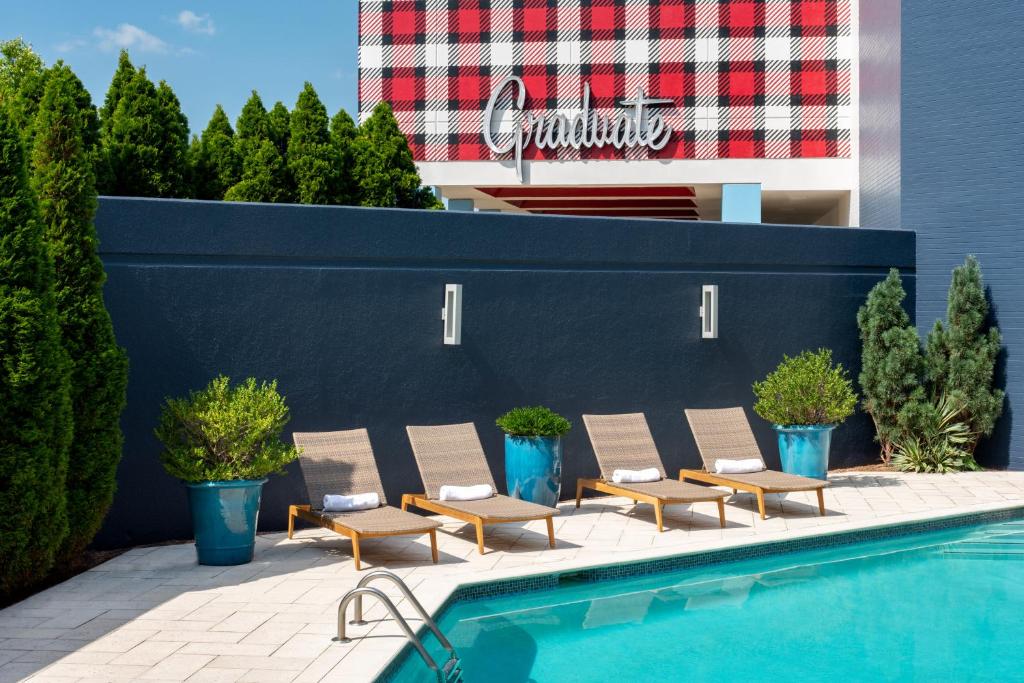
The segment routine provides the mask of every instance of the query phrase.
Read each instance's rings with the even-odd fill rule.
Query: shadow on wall
[[[1009,465],[1013,417],[1013,406],[1008,392],[1003,404],[1003,412],[996,424],[992,435],[980,443],[977,458],[978,462],[984,467],[998,469],[1006,469]],[[1007,367],[1009,359],[1008,347],[1004,344],[997,359],[994,375],[994,383],[997,388],[1007,392]],[[990,288],[986,287],[986,295],[990,308],[990,313],[986,328],[993,326],[999,327],[997,307]]]

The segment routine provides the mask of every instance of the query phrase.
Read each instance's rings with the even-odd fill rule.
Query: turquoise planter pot
[[[827,479],[831,435],[836,425],[781,426],[775,424],[783,472],[823,480]]]
[[[551,507],[555,507],[559,499],[561,484],[562,456],[562,445],[560,437],[520,437],[505,435],[505,444],[506,483],[509,496]]]
[[[262,480],[216,481],[193,484],[187,484],[194,531],[198,563],[203,565],[223,566],[245,564],[253,559],[257,523],[263,485],[267,479]]]

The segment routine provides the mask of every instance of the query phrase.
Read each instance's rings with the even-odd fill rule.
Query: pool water
[[[790,554],[629,579],[587,583],[565,580],[556,589],[455,603],[438,622],[460,656],[466,683],[524,682],[557,683],[605,681],[1024,681],[1024,522],[1005,522]],[[405,660],[392,681],[435,681],[415,653]],[[431,634],[427,646],[441,663],[447,658]]]

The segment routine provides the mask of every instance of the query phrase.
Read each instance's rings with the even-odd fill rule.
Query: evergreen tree
[[[295,183],[297,202],[307,204],[333,204],[339,202],[342,178],[339,155],[331,142],[327,112],[311,84],[306,81],[290,117],[290,137],[288,145],[287,164]]]
[[[67,358],[62,346],[55,303],[53,264],[47,253],[38,208],[30,188],[20,136],[5,108],[0,107],[0,550],[0,595],[7,595],[38,580],[49,571],[68,532],[65,484],[71,427]]]
[[[188,121],[181,109],[180,102],[168,84],[161,80],[157,88],[158,123],[163,140],[158,158],[158,197],[186,197],[190,195],[187,180],[189,176],[188,162],[189,134]]]
[[[918,334],[902,304],[906,296],[898,270],[892,269],[887,278],[872,289],[865,304],[858,312],[857,319],[862,345],[862,371],[859,377],[864,396],[863,406],[873,419],[883,462],[889,463],[896,444],[905,433],[909,412],[913,405],[925,401],[925,394],[922,384],[924,365]]]
[[[926,350],[927,375],[931,384],[934,400],[946,395],[960,402],[963,408],[960,420],[968,424],[975,436],[966,450],[973,452],[981,436],[990,436],[1003,409],[1004,392],[994,388],[994,373],[996,361],[1001,347],[1001,335],[996,327],[986,328],[989,311],[979,264],[974,256],[968,256],[964,265],[954,269],[949,293],[946,324],[938,320],[927,339]]]
[[[405,136],[401,131],[389,105],[382,101],[374,109],[373,113],[361,126],[354,144],[355,176],[358,180],[361,204],[367,206],[418,208],[439,208],[440,204],[429,188],[423,187]]]
[[[230,188],[223,199],[229,201],[261,202],[270,203],[288,202],[289,198],[287,191],[287,168],[276,147],[269,139],[247,142],[249,154],[243,159],[243,168],[241,181]]]
[[[268,120],[269,136],[283,158],[287,157],[287,150],[290,137],[290,113],[282,102],[277,101],[272,109],[268,112]]]
[[[25,145],[31,145],[34,128],[33,124],[46,83],[46,70],[42,60],[24,40],[17,39],[0,42],[0,106],[6,107],[9,115],[15,127],[20,133]]]
[[[104,194],[119,196],[163,197],[164,186],[161,165],[164,154],[161,148],[164,144],[163,115],[156,89],[143,68],[134,72],[132,78],[121,88],[116,107],[109,119],[103,119],[104,147],[110,168],[110,183],[103,190]]]
[[[252,140],[270,139],[270,124],[267,112],[257,91],[253,90],[250,97],[245,104],[236,123],[236,139],[241,143]]]
[[[195,198],[218,200],[223,199],[227,190],[240,180],[241,172],[241,160],[235,144],[234,133],[226,114],[221,106],[217,105],[215,111],[202,135],[198,140],[194,140],[191,155],[195,181],[194,188]]]
[[[96,534],[111,503],[116,486],[116,469],[121,456],[122,437],[119,422],[125,399],[127,379],[127,359],[123,349],[117,346],[110,317],[103,303],[102,288],[105,276],[97,250],[97,239],[93,221],[97,203],[91,155],[85,139],[96,116],[90,100],[83,107],[81,83],[69,68],[59,63],[51,71],[36,123],[32,182],[38,198],[45,240],[56,267],[56,306],[64,348],[70,360],[70,395],[73,417],[73,437],[69,453],[66,488],[70,530],[61,555],[73,557],[86,548]]]
[[[135,76],[137,71],[131,62],[127,50],[122,50],[119,56],[118,65],[114,74],[103,104],[100,110],[101,130],[104,137],[110,134],[115,112],[125,91]]]
[[[355,174],[355,153],[354,146],[358,131],[353,119],[344,109],[340,109],[332,119],[330,129],[331,141],[336,150],[340,172],[339,192],[336,203],[348,205],[356,205],[360,204],[359,187]]]

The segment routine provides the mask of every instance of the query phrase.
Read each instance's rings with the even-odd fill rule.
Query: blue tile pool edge
[[[962,527],[1024,519],[1024,505],[1007,508],[941,516],[920,520],[879,525],[866,528],[827,532],[793,539],[758,542],[703,551],[697,551],[648,560],[625,561],[604,565],[464,584],[455,589],[432,615],[437,621],[455,603],[555,588],[569,577],[575,582],[599,582],[724,564],[806,550],[824,549]],[[388,683],[408,657],[414,653],[411,643],[406,643],[374,679],[375,683]],[[416,634],[422,638],[428,632],[424,624]]]

